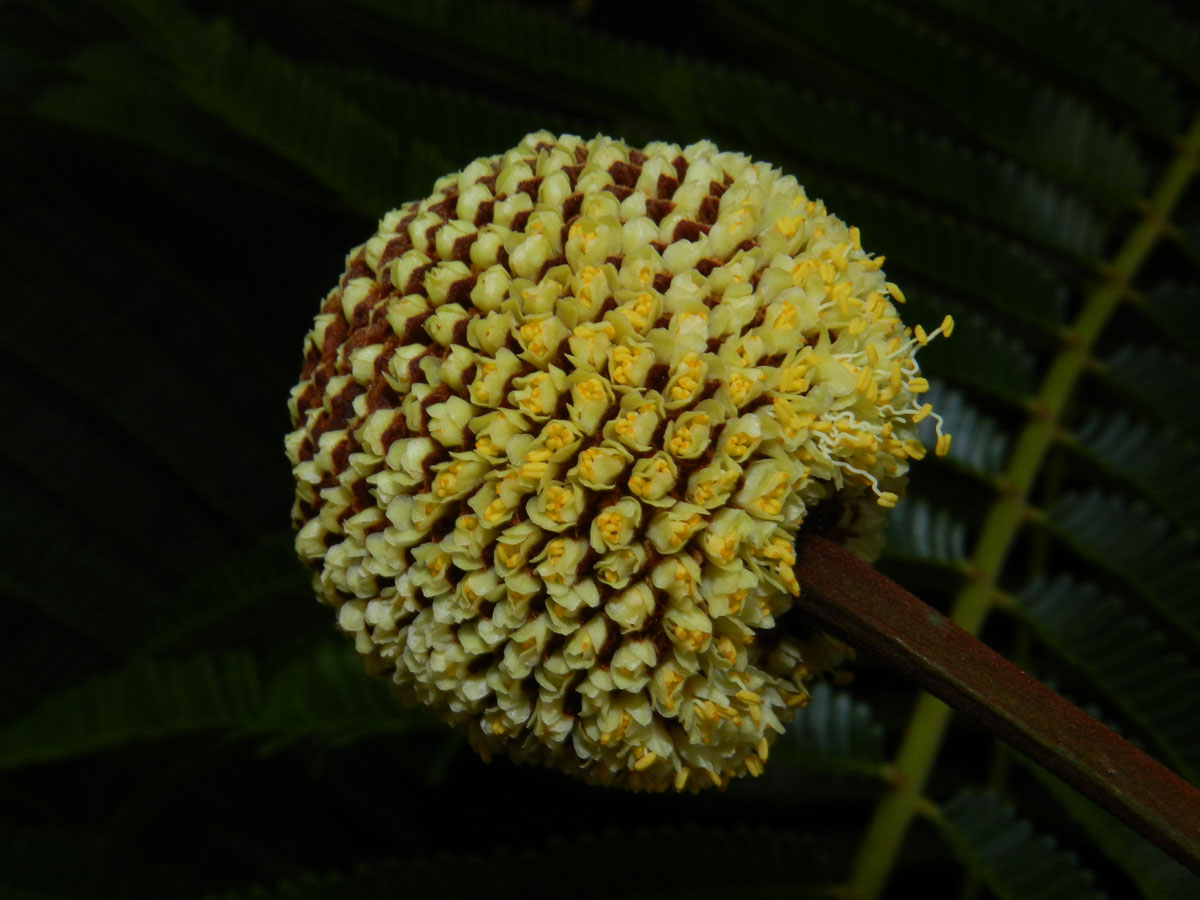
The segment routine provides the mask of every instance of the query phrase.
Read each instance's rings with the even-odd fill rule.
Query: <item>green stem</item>
[[[1150,199],[1143,219],[1135,226],[1109,266],[1104,267],[1105,280],[1089,293],[1073,326],[1065,335],[1064,345],[1054,360],[1031,407],[1031,418],[1021,432],[1002,481],[1001,493],[986,517],[969,567],[970,581],[956,596],[949,618],[965,631],[977,636],[992,604],[998,581],[1026,512],[1027,498],[1055,436],[1066,405],[1086,365],[1092,347],[1155,244],[1195,171],[1200,143],[1200,117],[1196,118],[1180,145],[1179,151]],[[880,896],[898,856],[946,732],[951,710],[942,702],[923,692],[919,697],[895,761],[897,787],[881,800],[863,838],[850,878],[851,895],[857,900],[875,900]]]

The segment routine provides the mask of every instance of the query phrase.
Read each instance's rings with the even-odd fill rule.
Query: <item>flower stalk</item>
[[[798,540],[795,570],[803,590],[796,605],[832,634],[883,660],[1038,763],[1200,874],[1200,792],[981,642],[843,548],[822,537],[802,534]]]

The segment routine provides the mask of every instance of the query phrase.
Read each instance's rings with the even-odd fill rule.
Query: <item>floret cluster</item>
[[[897,501],[909,462],[924,455],[915,424],[931,412],[914,353],[931,335],[904,327],[893,304],[904,299],[850,228],[778,169],[706,143],[631,148],[618,141],[536,133],[502,156],[481,159],[435,183],[431,196],[385,215],[371,240],[354,249],[305,342],[303,372],[290,403],[294,429],[285,442],[298,484],[294,512],[299,555],[315,568],[315,586],[374,671],[389,678],[400,698],[467,728],[477,750],[556,766],[593,781],[643,789],[694,788],[761,771],[772,739],[807,698],[806,682],[841,659],[842,645],[785,617],[800,589],[793,571],[795,534],[809,521],[869,558],[878,549],[884,509]]]

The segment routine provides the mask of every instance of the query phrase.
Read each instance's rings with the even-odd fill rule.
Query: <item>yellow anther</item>
[[[893,492],[885,491],[880,493],[876,503],[881,507],[886,508],[893,508],[899,500],[899,496]]]
[[[726,451],[730,457],[736,458],[745,454],[749,449],[754,440],[752,436],[745,432],[736,432],[726,443]]]
[[[568,234],[569,241],[573,239],[579,241],[580,250],[586,254],[589,250],[591,245],[599,235],[594,231],[589,231],[585,232],[577,220],[570,228]]]
[[[902,290],[894,283],[889,281],[885,283],[885,287],[890,295],[898,302],[902,304],[906,302],[906,297]]]
[[[950,315],[946,315],[943,320],[941,326],[941,330],[944,337],[949,337],[952,333],[955,323],[953,317]]]
[[[604,396],[604,384],[599,378],[592,378],[581,382],[574,386],[580,400],[589,401],[603,400]]]
[[[748,399],[749,393],[753,386],[753,382],[748,378],[740,374],[734,374],[729,380],[729,388],[730,396],[735,405],[741,407]]]
[[[539,479],[545,475],[548,469],[548,464],[543,461],[527,461],[522,466],[520,472],[522,478],[533,480]]]
[[[440,473],[435,482],[435,495],[440,498],[445,498],[454,492],[457,477],[464,467],[464,463],[457,460]]]
[[[792,269],[792,280],[794,285],[798,285],[802,283],[813,270],[819,266],[816,260],[809,258],[799,261]]]
[[[728,596],[729,615],[737,615],[741,610],[748,593],[747,589],[738,589]]]
[[[804,220],[804,216],[783,216],[776,220],[774,227],[786,238],[791,238],[795,233]]]
[[[615,346],[613,350],[613,368],[612,377],[615,382],[627,385],[631,385],[633,381],[633,366],[643,351],[623,346]]]
[[[673,399],[682,400],[687,398],[693,394],[699,384],[693,379],[687,376],[682,376],[677,383],[672,389],[671,393]]]
[[[571,493],[560,486],[553,485],[547,490],[545,504],[547,517],[557,522],[561,522],[564,508],[571,499]]]
[[[547,348],[542,338],[542,328],[540,322],[531,322],[521,326],[520,330],[520,334],[528,349],[532,352],[539,355],[544,354]]]
[[[653,765],[658,758],[656,754],[652,751],[646,751],[634,764],[632,768],[636,771],[642,771]]]
[[[910,380],[907,385],[909,391],[914,394],[926,392],[929,390],[929,382],[923,377],[917,377]]]
[[[781,373],[779,389],[783,391],[801,393],[807,390],[809,385],[807,379],[803,376],[807,370],[805,366],[801,365],[797,365],[784,369]]]
[[[594,299],[591,288],[592,282],[602,273],[599,268],[592,266],[584,266],[579,273],[581,284],[577,297],[586,307],[591,308]],[[568,234],[569,238],[581,233],[574,230],[579,226],[577,222]]]
[[[938,437],[935,449],[935,454],[938,456],[946,456],[949,451],[951,443],[951,434],[944,434]]]
[[[594,466],[596,458],[601,452],[598,448],[589,448],[580,456],[580,475],[586,478],[591,478],[594,473]]]
[[[681,768],[677,771],[673,780],[673,786],[676,791],[682,791],[687,783],[691,770],[686,766]]]
[[[928,403],[924,403],[912,416],[912,422],[915,424],[920,422],[926,418],[932,411],[932,404]]]
[[[495,498],[484,511],[484,518],[490,523],[498,522],[507,515],[507,508],[501,499]]]
[[[925,346],[928,342],[928,336],[924,328],[919,323],[914,327],[913,332],[914,336],[920,345]]]
[[[868,367],[864,367],[860,371],[856,384],[856,388],[857,392],[862,393],[866,391],[869,385],[873,383],[874,371]]]

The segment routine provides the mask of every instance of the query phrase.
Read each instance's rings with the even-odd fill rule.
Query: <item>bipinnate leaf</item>
[[[1103,595],[1094,585],[1081,584],[1062,576],[1054,581],[1034,583],[1021,594],[1016,610],[1031,627],[1038,638],[1087,675],[1089,679],[1125,717],[1147,735],[1179,771],[1193,780],[1200,777],[1200,720],[1191,714],[1200,691],[1200,672],[1179,651],[1171,649],[1167,636],[1130,611],[1119,599]]]
[[[1100,900],[1107,895],[1093,886],[1094,876],[1081,866],[1074,855],[1059,848],[1053,836],[1036,833],[1034,827],[993,795],[968,790],[960,793],[942,807],[934,818],[935,825],[969,873],[981,881],[999,900]]]
[[[270,668],[245,651],[168,661],[140,660],[112,672],[94,675],[46,699],[28,713],[5,724],[0,731],[0,769],[11,769],[84,755],[133,742],[196,734],[210,734],[260,741],[275,747],[310,736],[335,745],[373,734],[396,733],[437,727],[432,721],[393,702],[382,683],[363,677],[351,648],[340,642],[320,643]]]

